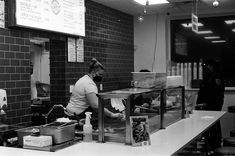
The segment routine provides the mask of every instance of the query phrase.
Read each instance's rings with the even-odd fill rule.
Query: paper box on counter
[[[52,136],[42,136],[44,135],[39,136],[35,136],[27,135],[29,136],[24,136],[23,139],[23,145],[26,146],[42,147],[44,147],[52,145]]]
[[[133,75],[134,87],[139,88],[162,88],[166,87],[166,73],[147,72],[132,72]]]

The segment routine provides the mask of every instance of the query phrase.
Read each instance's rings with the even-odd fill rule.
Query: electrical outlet
[[[69,91],[71,93],[72,93],[74,86],[75,85],[70,85],[69,88],[70,86]]]

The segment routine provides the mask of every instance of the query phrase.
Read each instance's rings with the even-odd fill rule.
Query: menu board
[[[75,38],[70,38],[69,36],[68,41],[68,62],[76,62],[76,48],[75,50],[76,44],[75,46],[76,42],[75,44]]]
[[[76,40],[76,44],[77,58],[77,62],[84,62],[84,43],[83,39],[78,39]]]
[[[68,37],[68,62],[84,62],[84,43],[83,39],[79,38],[80,39],[76,39],[74,38]]]
[[[5,2],[4,1],[0,1],[0,28],[5,28]]]
[[[85,36],[85,13],[84,0],[15,0],[16,7],[15,10],[16,10],[15,15],[16,19],[15,24],[18,26],[22,26],[41,29],[58,32],[74,35],[79,36]]]

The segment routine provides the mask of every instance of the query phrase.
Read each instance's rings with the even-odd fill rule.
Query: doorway
[[[30,39],[30,60],[32,65],[31,70],[32,70],[31,79],[33,79],[33,81],[31,81],[31,93],[31,99],[43,99],[50,98],[50,63],[49,54],[50,56],[49,47],[49,39],[47,38],[43,38],[35,37]],[[34,86],[36,87],[36,96],[32,94],[32,91]],[[32,84],[33,83],[35,83],[35,85],[33,85]]]

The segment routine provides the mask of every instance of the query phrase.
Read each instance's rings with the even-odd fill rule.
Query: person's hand
[[[112,113],[111,118],[120,119],[124,118],[124,117],[122,113]]]

